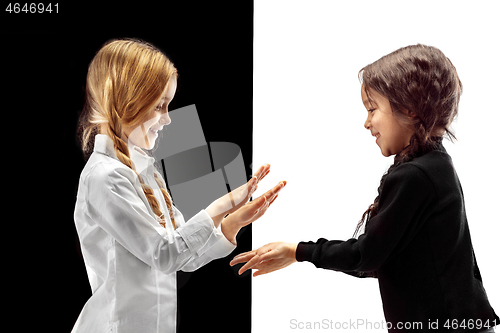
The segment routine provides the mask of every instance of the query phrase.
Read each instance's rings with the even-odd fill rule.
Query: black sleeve
[[[424,171],[414,165],[405,163],[395,169],[387,176],[381,191],[379,205],[379,213],[369,221],[364,234],[357,239],[352,238],[346,241],[334,240],[329,241],[321,237],[317,242],[300,242],[296,251],[296,260],[301,261],[308,261],[313,263],[316,267],[335,270],[358,276],[355,272],[374,272],[392,255],[398,252],[408,244],[427,218],[432,212],[437,201],[437,195],[432,182]]]

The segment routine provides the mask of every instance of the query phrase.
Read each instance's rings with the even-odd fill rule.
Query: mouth
[[[158,136],[158,131],[160,130],[156,129],[157,130],[150,128],[149,130],[153,135]]]
[[[155,133],[157,133],[162,130],[164,126],[162,125],[158,126],[153,126],[150,128],[150,132],[151,131]]]
[[[376,137],[376,143],[380,137],[380,134],[378,133],[374,134],[371,135],[375,137]]]

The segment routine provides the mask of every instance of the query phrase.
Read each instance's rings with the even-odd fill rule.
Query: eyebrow
[[[366,108],[367,107],[369,106],[370,108],[377,107],[377,103],[373,100],[374,99],[367,96],[367,98],[362,100],[362,101]]]
[[[162,97],[160,101],[160,102],[165,103],[167,101],[173,100],[172,99],[172,98],[168,96],[166,97]]]
[[[369,99],[365,99],[362,101],[364,105],[367,109],[369,108],[373,108],[376,104],[373,100]]]
[[[162,97],[162,100],[168,100],[166,99],[171,100],[173,99],[175,95],[175,90],[174,93],[171,95],[164,95],[166,96]]]

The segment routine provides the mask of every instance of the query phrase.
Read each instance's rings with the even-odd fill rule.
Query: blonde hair
[[[145,195],[151,207],[158,218],[161,225],[166,228],[165,218],[151,187],[145,184],[133,165],[127,144],[124,140],[123,127],[136,127],[151,115],[167,86],[171,78],[177,76],[177,71],[172,62],[158,49],[152,45],[143,41],[134,39],[109,40],[96,54],[89,66],[87,77],[85,106],[80,117],[79,131],[82,147],[85,157],[89,156],[93,149],[95,135],[99,132],[101,126],[106,125],[106,134],[112,139],[116,156],[124,164],[133,170],[137,175]],[[159,174],[155,171],[155,179],[160,188],[167,206],[172,224],[176,228],[171,199]]]

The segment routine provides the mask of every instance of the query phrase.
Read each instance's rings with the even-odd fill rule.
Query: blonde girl
[[[146,151],[153,148],[159,131],[170,122],[168,107],[176,92],[177,70],[169,59],[153,45],[139,40],[123,39],[109,41],[96,54],[88,69],[85,107],[80,119],[80,129],[83,152],[89,157],[80,177],[74,217],[91,288],[92,295],[84,307],[72,332],[120,332],[176,332],[176,270],[193,271],[214,259],[226,256],[236,247],[236,235],[240,229],[262,216],[286,182],[281,182],[256,200],[247,203],[258,184],[269,172],[270,165],[261,166],[248,183],[219,199],[187,221],[173,204],[162,177],[154,168],[154,160]],[[200,302],[209,303],[214,300],[205,300],[200,295]],[[206,288],[222,288],[215,284]]]
[[[401,48],[364,67],[360,72],[362,101],[368,113],[364,126],[374,138],[384,156],[395,155],[393,164],[382,178],[378,190],[378,195],[363,216],[354,233],[363,232],[359,237],[344,241],[320,239],[315,242],[285,243],[273,243],[235,257],[230,265],[246,262],[239,272],[254,268],[256,276],[281,269],[297,261],[309,261],[319,268],[331,269],[359,277],[374,277],[378,279],[387,326],[390,332],[404,331],[410,326],[419,332],[492,332],[499,319],[489,303],[471,243],[462,190],[451,159],[442,144],[443,135],[454,136],[448,128],[457,114],[462,85],[451,61],[437,48],[418,44]]]

